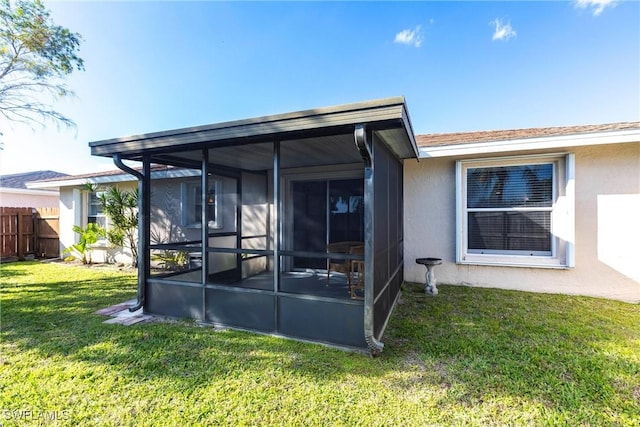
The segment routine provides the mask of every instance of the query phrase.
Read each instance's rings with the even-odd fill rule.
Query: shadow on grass
[[[107,277],[99,276],[106,273],[79,267],[70,280],[54,280],[60,275],[54,274],[48,276],[53,280],[34,283],[22,283],[19,279],[7,285],[7,298],[3,298],[2,335],[4,341],[16,343],[22,349],[37,352],[46,357],[58,355],[96,364],[105,364],[118,371],[120,375],[144,379],[167,377],[186,382],[192,386],[207,382],[213,377],[227,376],[229,372],[264,368],[269,365],[323,378],[343,371],[344,367],[337,359],[359,360],[363,369],[368,371],[370,359],[360,355],[346,353],[338,350],[267,336],[237,331],[217,331],[210,327],[202,327],[191,321],[140,324],[128,327],[104,324],[106,317],[94,314],[97,310],[135,297],[136,280],[132,275],[112,274]],[[97,274],[92,277],[83,277],[89,272]],[[18,268],[15,278],[22,274]]]
[[[0,277],[4,280],[13,279],[17,277],[27,275],[28,273],[24,271],[25,270],[20,268],[20,264],[16,262],[10,263],[4,263],[0,264],[2,268]]]
[[[135,276],[122,274],[75,272],[69,280],[58,280],[63,270],[52,270],[49,281],[22,283],[27,274],[19,268],[11,270],[3,266],[2,273],[12,273],[2,304],[2,340],[44,357],[59,357],[108,368],[111,372],[140,381],[169,378],[179,389],[193,391],[217,378],[223,378],[248,372],[266,376],[284,371],[291,375],[315,381],[338,380],[346,376],[376,378],[387,387],[403,392],[435,385],[444,391],[435,401],[453,401],[472,406],[497,396],[524,398],[559,411],[610,411],[617,406],[622,412],[638,410],[634,393],[640,393],[638,360],[623,354],[637,354],[640,340],[640,306],[587,298],[444,286],[438,297],[429,297],[407,285],[385,335],[386,349],[381,358],[374,359],[325,347],[237,331],[217,331],[188,322],[138,324],[130,327],[103,324],[105,317],[93,314],[98,309],[133,298],[135,294]]]

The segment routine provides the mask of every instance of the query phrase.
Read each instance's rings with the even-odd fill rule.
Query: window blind
[[[535,255],[551,253],[551,212],[553,205],[553,163],[538,164],[491,167],[468,168],[466,176],[467,204],[467,250],[472,253],[520,253],[525,252]]]

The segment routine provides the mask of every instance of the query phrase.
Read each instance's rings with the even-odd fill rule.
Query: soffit
[[[342,134],[323,137],[282,141],[280,147],[280,167],[285,168],[318,166],[332,164],[346,164],[361,163],[362,159],[355,145],[354,138],[352,134]],[[212,148],[208,150],[210,164],[236,169],[249,170],[253,171],[268,170],[273,168],[273,143],[257,143],[255,144],[234,145]],[[152,161],[171,163],[199,167],[202,157],[202,150],[198,149],[173,153],[167,153],[152,157]]]

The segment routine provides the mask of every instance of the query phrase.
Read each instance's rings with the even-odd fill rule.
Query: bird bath
[[[425,293],[436,296],[438,294],[438,290],[436,286],[435,276],[433,271],[433,267],[442,263],[442,259],[438,258],[417,258],[416,263],[424,265],[427,269],[426,275],[425,277],[426,281],[425,286]]]

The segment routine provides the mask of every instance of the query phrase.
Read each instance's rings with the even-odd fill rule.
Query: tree
[[[64,84],[64,79],[75,70],[84,70],[84,62],[78,55],[81,39],[80,35],[54,23],[49,12],[40,0],[0,0],[0,116],[10,121],[43,125],[47,119],[70,126],[76,126],[71,119],[52,109],[50,102],[60,98],[73,95],[73,91]]]
[[[108,217],[110,221],[107,233],[107,238],[111,244],[123,247],[127,244],[132,254],[132,263],[134,267],[137,266],[138,250],[137,252],[138,202],[138,193],[137,189],[131,191],[121,190],[114,186],[108,188],[100,194],[99,198],[104,214]]]

